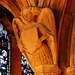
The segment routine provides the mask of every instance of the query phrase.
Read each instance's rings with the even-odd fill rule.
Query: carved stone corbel
[[[61,74],[61,70],[58,67],[58,56],[57,43],[56,32],[55,21],[53,13],[49,8],[45,8],[41,9],[43,8],[31,7],[28,7],[24,8],[21,12],[21,16],[17,17],[19,18],[14,18],[13,21],[12,26],[13,24],[13,29],[17,40],[18,46],[21,52],[24,55],[32,69],[34,71],[35,75],[59,75]]]

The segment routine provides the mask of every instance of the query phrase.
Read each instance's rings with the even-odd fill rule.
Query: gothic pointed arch
[[[15,17],[19,16],[20,11],[19,7],[18,7],[10,0],[11,1],[3,0],[4,1],[0,0],[0,4],[10,11]],[[16,10],[16,11],[15,12],[15,10]]]

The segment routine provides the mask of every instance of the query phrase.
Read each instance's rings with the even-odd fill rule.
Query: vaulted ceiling
[[[42,7],[47,7],[53,10],[54,14],[57,15],[56,17],[61,15],[61,13],[64,7],[67,3],[68,0],[0,0],[0,4],[7,8],[11,13],[12,11],[12,13],[15,17],[18,16],[19,16],[21,9],[22,9],[27,6],[31,6]]]

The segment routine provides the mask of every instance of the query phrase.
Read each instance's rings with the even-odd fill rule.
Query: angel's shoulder
[[[12,20],[14,21],[18,21],[16,22],[21,21],[21,17],[16,17]]]

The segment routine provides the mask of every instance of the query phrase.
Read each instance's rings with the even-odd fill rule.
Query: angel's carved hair
[[[24,10],[29,10],[30,11],[35,15],[39,15],[41,13],[42,9],[43,8],[40,8],[32,6],[28,6],[22,9],[20,14],[22,14]]]

